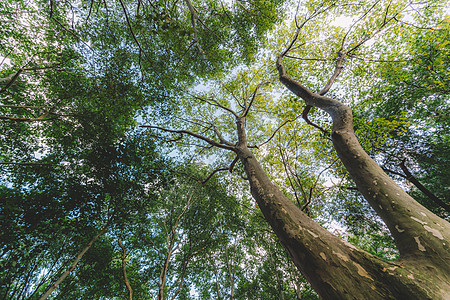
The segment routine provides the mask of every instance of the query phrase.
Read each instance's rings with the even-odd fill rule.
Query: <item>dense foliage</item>
[[[295,205],[326,228],[359,247],[388,261],[399,256],[387,227],[363,199],[331,146],[330,121],[321,110],[310,110],[308,125],[301,117],[306,105],[282,90],[273,61],[282,49],[292,48],[285,66],[303,83],[317,92],[325,85],[342,53],[349,60],[329,94],[353,105],[355,131],[363,147],[409,194],[441,217],[448,218],[450,176],[448,168],[450,121],[449,117],[450,21],[440,1],[417,3],[381,1],[363,3],[315,1],[293,3],[279,0],[227,1],[145,1],[141,0],[73,1],[4,1],[0,7],[0,299],[38,299],[60,278],[83,249],[88,249],[50,296],[54,299],[119,299],[123,298],[148,299],[318,299],[289,258],[250,196],[244,170],[233,153],[212,147],[185,132],[195,132],[206,138],[236,143],[234,111],[246,114],[246,130],[251,146],[267,173]],[[86,246],[99,233],[98,239]]]

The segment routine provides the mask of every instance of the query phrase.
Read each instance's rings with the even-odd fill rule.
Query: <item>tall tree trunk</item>
[[[356,249],[333,235],[314,222],[297,208],[268,178],[251,152],[247,149],[244,125],[239,119],[237,123],[240,142],[237,153],[245,168],[250,184],[252,194],[263,213],[300,271],[304,274],[321,297],[325,299],[448,299],[450,288],[449,283],[450,257],[448,243],[450,239],[450,226],[446,221],[438,217],[419,204],[398,186],[364,151],[357,140],[352,127],[352,114],[350,108],[335,100],[312,92],[287,76],[279,58],[277,65],[280,75],[280,81],[295,94],[303,99],[308,105],[317,107],[327,112],[333,119],[333,144],[341,160],[353,178],[360,191],[390,229],[401,255],[399,261],[394,263],[385,262],[363,251]]]
[[[235,116],[237,129],[238,141],[235,145],[225,140],[218,130],[214,128],[218,141],[187,130],[174,130],[148,125],[142,126],[180,134],[187,134],[220,148],[233,151],[242,163],[250,185],[251,193],[269,224],[289,254],[290,258],[320,296],[325,299],[450,299],[450,254],[449,250],[450,232],[450,224],[432,213],[419,204],[398,186],[364,151],[357,140],[352,127],[352,113],[349,107],[333,99],[323,96],[325,89],[319,94],[313,93],[287,76],[286,71],[281,63],[282,55],[276,62],[281,82],[296,95],[302,98],[308,107],[317,107],[328,113],[333,121],[332,140],[337,153],[354,180],[359,190],[389,228],[400,252],[400,259],[394,262],[385,261],[355,247],[335,236],[315,222],[304,213],[272,183],[248,147],[245,126],[247,116],[259,87],[265,83],[257,86],[250,100],[243,98],[243,112],[239,114],[217,102],[213,103]],[[232,171],[235,161],[228,168]],[[338,60],[337,68],[339,72],[340,65]]]

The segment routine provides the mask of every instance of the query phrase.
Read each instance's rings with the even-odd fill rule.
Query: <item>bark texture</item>
[[[317,107],[328,113],[333,121],[332,139],[334,147],[339,157],[351,175],[361,193],[387,225],[395,241],[401,256],[395,266],[387,267],[366,253],[357,256],[358,251],[351,251],[350,264],[359,264],[357,274],[361,275],[361,283],[354,279],[354,275],[338,274],[332,278],[334,295],[324,287],[321,278],[311,278],[312,271],[305,270],[304,266],[298,266],[324,299],[439,299],[448,299],[450,292],[449,280],[450,262],[448,242],[450,238],[450,227],[448,222],[436,216],[413,199],[392,180],[361,147],[353,131],[352,113],[350,108],[336,100],[312,92],[288,76],[280,57],[277,62],[280,80],[288,89],[305,101],[307,105]],[[267,198],[266,193],[256,192],[269,183],[259,179],[250,180],[254,197]],[[295,261],[295,256],[289,248],[290,240],[283,236],[288,232],[280,232],[280,238]],[[270,216],[274,208],[269,206],[260,208],[266,211],[271,222],[279,217]],[[298,224],[302,223],[301,215],[298,211],[296,216],[288,217]],[[338,243],[329,242],[316,251],[322,251],[330,246],[337,247]],[[338,291],[337,286],[342,286],[345,281],[349,281],[349,286],[343,291]],[[346,260],[336,253],[341,265]],[[328,267],[326,272],[333,270],[334,261]],[[247,162],[248,169],[258,170]],[[322,240],[327,234],[323,232],[319,236]],[[295,206],[285,210],[289,212],[294,211]],[[367,274],[372,280],[361,274]],[[272,226],[279,227],[275,222]]]

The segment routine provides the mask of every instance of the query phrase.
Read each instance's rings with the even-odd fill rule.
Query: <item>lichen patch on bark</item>
[[[426,250],[424,246],[420,243],[419,237],[414,237],[415,240],[418,246],[418,249],[421,251],[425,252]]]
[[[402,229],[398,226],[400,225],[396,225],[395,228],[396,228],[398,232],[401,232],[399,233],[406,231]]]
[[[441,240],[445,239],[444,238],[441,232],[426,225],[424,225],[424,229],[433,234],[433,236],[434,236],[440,239]]]
[[[367,278],[373,281],[373,279],[361,265],[355,262],[352,263],[357,267],[357,271],[359,275]]]
[[[307,229],[308,233],[312,235],[310,236],[313,236],[315,238],[320,237],[318,235],[311,231],[312,230]]]
[[[411,219],[412,219],[417,222],[421,223],[423,225],[427,224],[427,222],[425,222],[412,216],[411,215]]]

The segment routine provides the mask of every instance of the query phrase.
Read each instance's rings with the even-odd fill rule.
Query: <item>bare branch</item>
[[[40,116],[37,118],[19,118],[4,116],[0,116],[0,120],[7,120],[17,122],[29,122],[44,121],[48,121],[53,120],[58,118],[56,117],[45,118],[51,113],[44,113],[44,114]]]
[[[205,54],[205,53],[201,47],[199,40],[198,33],[196,25],[196,21],[199,20],[198,15],[190,0],[185,0],[186,5],[187,5],[191,15],[191,22],[193,27],[194,39],[196,44],[199,51],[202,55],[204,59],[206,59]]]
[[[297,117],[291,120],[287,120],[285,121],[280,125],[278,127],[266,141],[257,145],[253,146],[249,146],[249,148],[258,148],[270,142],[278,131],[288,123],[296,121],[299,117],[298,115]]]
[[[350,32],[356,24],[360,21],[380,2],[380,0],[378,0],[359,18],[352,24],[344,36],[342,40],[340,49],[337,51],[339,52],[343,50],[344,44],[346,39]]]
[[[236,155],[235,159],[233,161],[230,165],[229,168],[229,172],[232,173],[235,165],[238,161],[239,159],[240,158]]]
[[[202,181],[198,180],[201,184],[204,184],[208,181],[217,173],[223,171],[229,171],[231,174],[233,170],[235,165],[239,159],[237,155],[235,158],[228,168],[219,168],[214,170],[206,179]]]
[[[213,146],[219,147],[220,148],[234,151],[235,147],[235,146],[228,145],[220,143],[208,138],[193,132],[186,130],[174,130],[161,127],[157,126],[146,125],[142,125],[139,127],[146,128],[151,128],[173,133],[186,134],[191,136],[202,140]]]
[[[292,182],[291,177],[289,174],[288,169],[287,162],[285,158],[284,157],[283,150],[282,152],[281,146],[279,146],[279,150],[284,168],[288,179],[291,187],[294,193],[295,198],[300,209],[302,207],[300,202],[298,196],[297,192]]]
[[[341,71],[343,67],[343,63],[346,57],[346,54],[339,51],[338,54],[338,56],[333,74],[326,84],[324,88],[320,91],[319,90],[318,94],[323,96],[324,95],[327,93],[341,72]]]
[[[36,162],[0,162],[0,165],[13,165],[30,166],[46,166],[57,165],[56,163],[52,163]]]
[[[270,81],[265,81],[265,82],[258,84],[254,91],[252,95],[252,98],[250,102],[246,107],[244,111],[240,117],[241,118],[245,118],[247,115],[256,97],[257,92],[260,87],[266,84],[270,83]]]
[[[335,6],[335,3],[332,3],[332,4],[320,10],[321,7],[313,12],[312,14],[305,18],[305,20],[301,23],[303,24],[298,25],[297,20],[298,19],[295,20],[297,29],[295,34],[290,43],[286,48],[281,54],[280,56],[283,57],[290,51],[297,40],[302,29],[308,22],[318,15],[319,15],[325,12],[329,9]]]
[[[9,76],[11,77],[9,81],[0,91],[0,93],[5,92],[8,88],[12,86],[13,83],[17,80],[20,75],[24,70],[21,67],[13,76]],[[3,82],[3,80],[7,80],[10,78],[4,78],[6,79],[2,79]]]
[[[209,100],[193,94],[191,94],[188,92],[185,93],[196,99],[211,105],[216,106],[225,110],[229,112],[235,117],[239,117],[236,112],[235,112],[231,109],[221,104],[217,101],[213,99],[211,99]]]
[[[305,108],[302,113],[302,117],[305,121],[308,124],[318,129],[324,133],[324,134],[328,135],[329,133],[329,132],[318,125],[309,120],[308,115],[308,114],[312,107],[311,105],[306,105]]]
[[[91,0],[89,11],[87,16],[85,20],[86,23],[89,19],[91,15],[94,2],[94,0]]]
[[[141,57],[142,53],[145,53],[142,48],[137,38],[131,25],[125,5],[124,5],[122,0],[119,0],[120,5],[121,4],[126,20],[131,33],[134,40],[139,48],[139,66],[141,62]],[[150,59],[149,61],[151,63],[152,63]]]
[[[198,181],[202,184],[204,184],[208,181],[217,173],[223,171],[227,171],[230,169],[228,168],[220,168],[216,169],[204,180],[200,182],[201,181]]]

